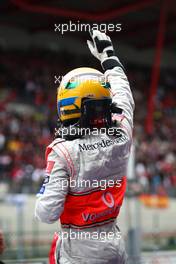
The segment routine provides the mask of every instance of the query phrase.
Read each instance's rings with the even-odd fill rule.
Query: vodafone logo
[[[114,214],[118,214],[120,206],[118,205],[115,206],[115,202],[113,196],[110,192],[106,191],[108,192],[103,193],[101,197],[102,202],[109,208],[103,208],[103,210],[102,211],[97,213],[98,212],[90,213],[84,212],[82,213],[82,217],[85,223],[89,221],[94,222],[99,219],[104,219],[108,217],[114,216]]]
[[[102,201],[103,201],[105,205],[107,205],[108,208],[113,208],[115,203],[113,196],[110,192],[107,192],[103,193],[102,197]]]

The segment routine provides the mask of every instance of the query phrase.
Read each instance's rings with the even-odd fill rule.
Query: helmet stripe
[[[59,106],[62,107],[62,106],[66,106],[74,104],[74,103],[76,99],[77,98],[79,97],[72,97],[63,99],[59,102]]]
[[[66,89],[72,89],[78,86],[80,84],[77,82],[68,82],[68,83],[65,88]]]

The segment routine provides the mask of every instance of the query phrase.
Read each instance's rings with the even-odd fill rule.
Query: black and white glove
[[[99,60],[100,60],[102,66],[105,71],[109,69],[111,69],[118,66],[119,67],[123,68],[123,67],[118,58],[115,56],[114,51],[113,45],[109,36],[108,36],[104,33],[103,33],[98,30],[91,30],[90,33],[92,40],[93,41],[87,40],[87,44],[90,50],[90,51],[93,55],[95,57]]]

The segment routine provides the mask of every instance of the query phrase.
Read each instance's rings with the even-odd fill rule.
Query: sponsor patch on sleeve
[[[43,184],[39,191],[37,195],[44,194],[45,188],[45,186]]]
[[[49,182],[50,176],[45,176],[43,184],[47,184]]]

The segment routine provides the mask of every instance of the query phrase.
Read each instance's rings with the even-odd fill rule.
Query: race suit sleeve
[[[121,113],[114,113],[112,118],[119,125],[121,129],[125,130],[125,131],[131,139],[132,135],[133,125],[133,123],[134,101],[128,80],[126,75],[120,64],[112,69],[108,70],[106,70],[105,74],[105,78],[109,81],[111,88],[112,102],[116,109],[118,109],[122,110]]]
[[[54,150],[52,150],[48,156],[47,161],[46,174],[44,182],[42,186],[38,195],[37,194],[38,198],[36,202],[35,211],[35,217],[39,220],[45,223],[52,223],[58,220],[64,208],[64,204],[66,196],[68,191],[68,187],[69,177],[63,160],[58,156]]]

